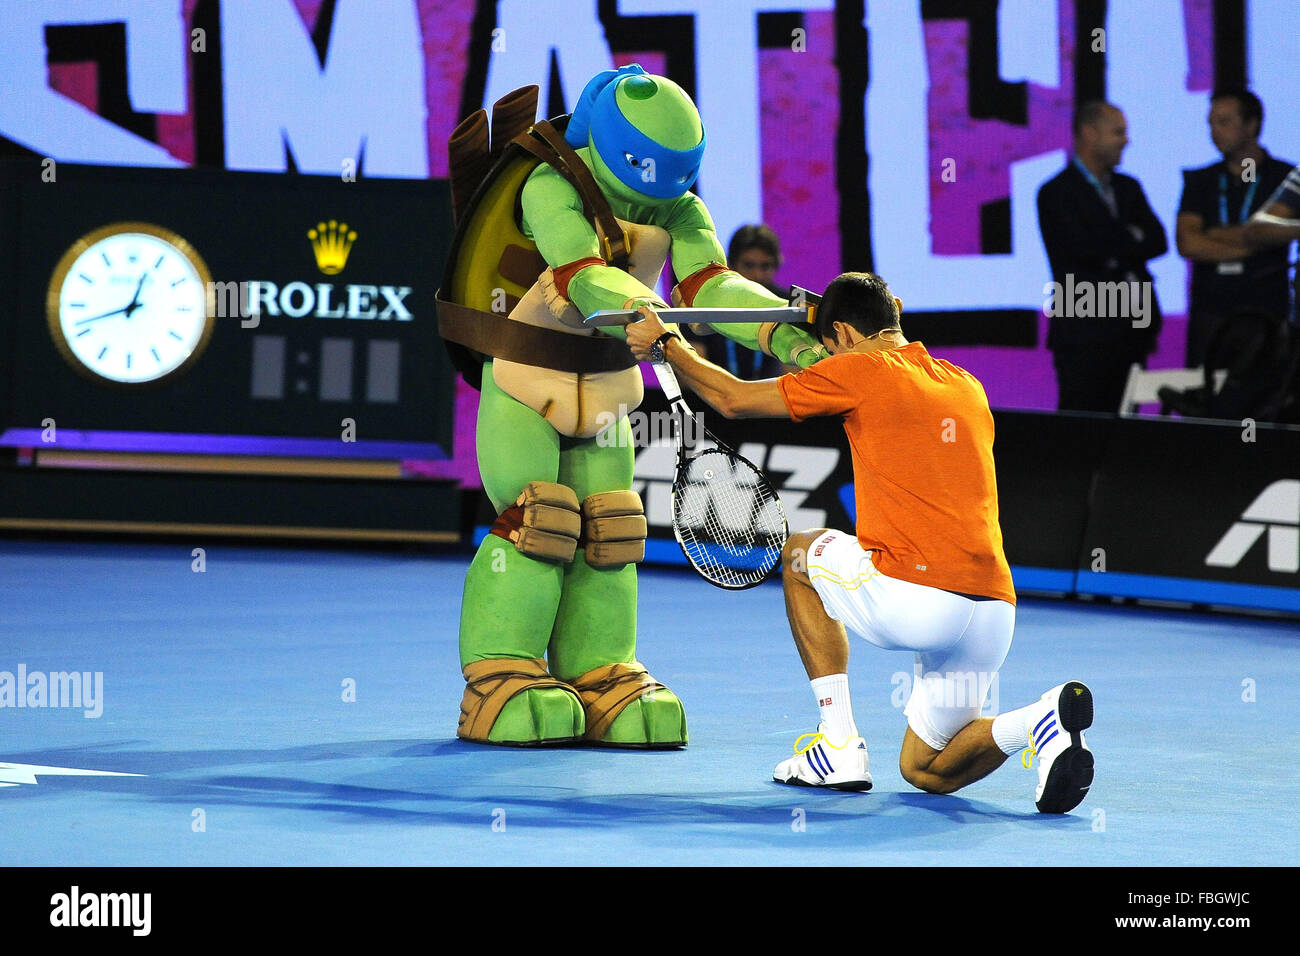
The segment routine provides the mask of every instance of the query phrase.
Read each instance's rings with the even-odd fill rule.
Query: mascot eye
[[[625,152],[624,154],[625,160],[630,167],[636,168],[640,168],[640,163],[631,153]]]

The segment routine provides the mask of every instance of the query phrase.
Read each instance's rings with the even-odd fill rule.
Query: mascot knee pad
[[[528,556],[554,562],[567,563],[573,560],[581,530],[581,513],[575,492],[567,486],[552,482],[534,481],[526,485],[516,502],[499,516],[491,532],[511,541],[520,552]]]
[[[587,564],[594,568],[614,568],[630,563],[638,563],[644,559],[647,525],[640,496],[629,490],[619,490],[589,496],[582,502],[583,539]]]

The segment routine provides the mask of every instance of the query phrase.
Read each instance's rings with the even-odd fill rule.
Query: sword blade
[[[671,308],[655,310],[663,321],[681,324],[694,323],[718,324],[725,323],[767,322],[786,323],[808,321],[809,310],[802,307],[778,307],[774,308]],[[640,320],[640,313],[630,310],[600,310],[585,319],[584,326],[591,327],[623,326]]]

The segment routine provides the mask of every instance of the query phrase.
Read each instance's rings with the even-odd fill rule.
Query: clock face
[[[127,386],[154,383],[180,373],[200,355],[213,329],[206,309],[209,274],[203,261],[184,239],[168,230],[145,223],[121,223],[92,232],[73,245],[56,268],[49,291],[49,323],[57,346],[74,367],[100,381]]]

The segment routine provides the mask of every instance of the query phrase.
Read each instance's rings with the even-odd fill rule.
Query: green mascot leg
[[[550,645],[549,661],[552,673],[571,683],[582,675],[611,664],[634,662],[636,655],[637,591],[636,565],[631,563],[615,568],[593,568],[586,563],[584,550],[580,547],[573,563],[565,567],[563,588]],[[596,439],[582,441],[561,438],[559,481],[575,489],[580,501],[593,494],[631,488],[635,452],[627,418],[618,424],[618,443],[604,445]],[[686,720],[681,702],[670,690],[659,689],[631,701],[600,738],[599,743],[624,747],[670,748],[687,744]]]
[[[545,656],[565,578],[564,565],[522,555],[509,540],[490,533],[481,543],[465,578],[460,625],[460,656],[462,668],[481,661],[508,658],[532,661]],[[559,436],[543,418],[496,387],[489,364],[484,370],[477,434],[477,454],[485,489],[498,514],[513,503],[528,481],[556,481],[559,468]],[[581,738],[586,729],[582,704],[572,691],[552,686],[521,691],[509,700],[493,723],[486,742],[521,745],[565,742]]]

